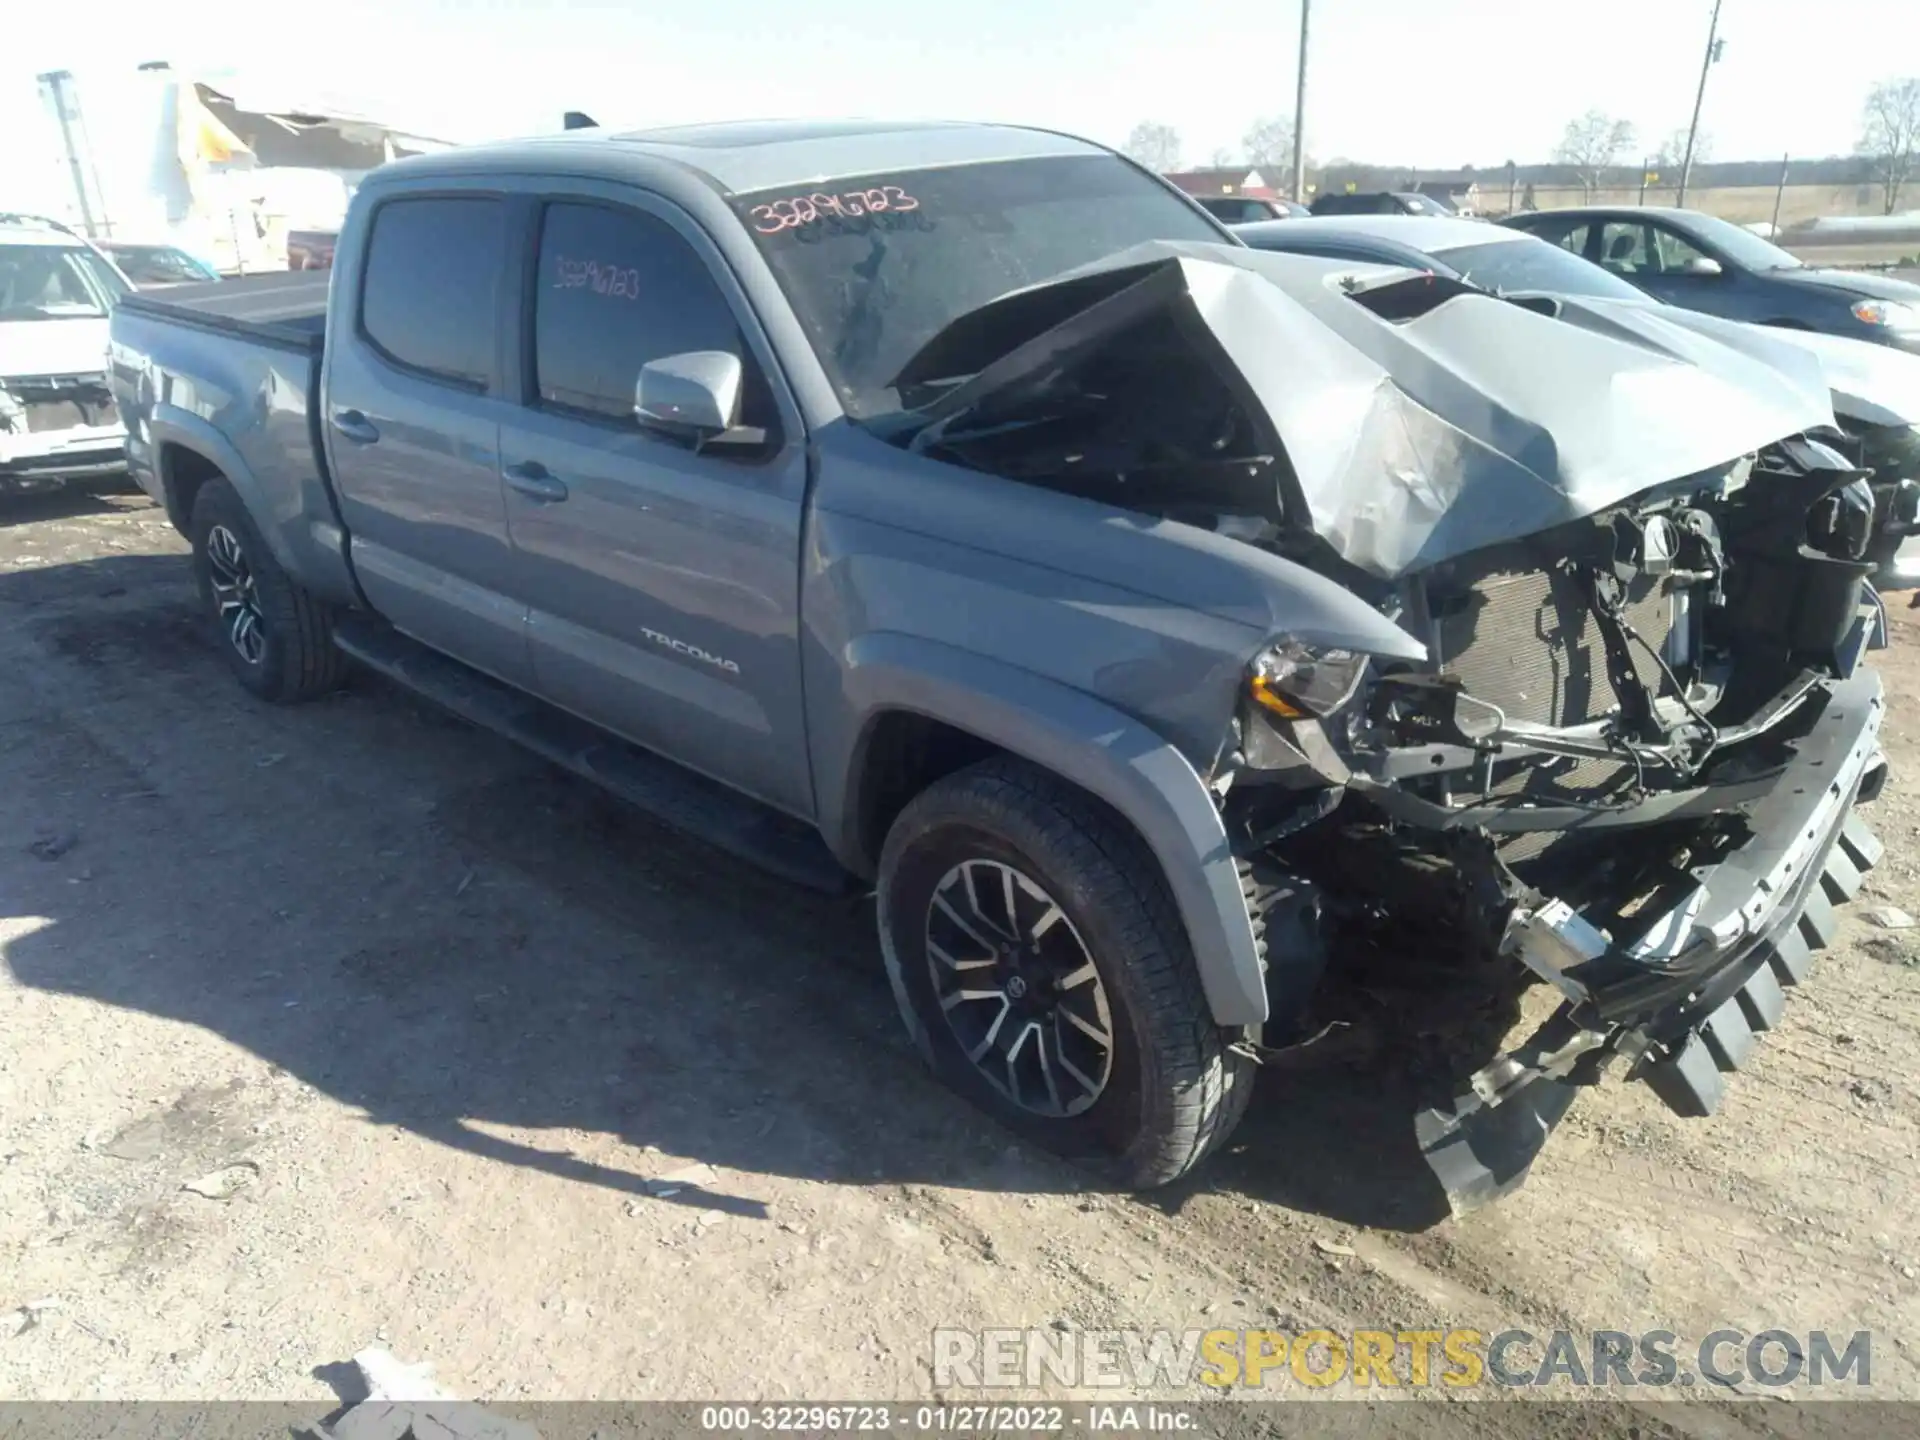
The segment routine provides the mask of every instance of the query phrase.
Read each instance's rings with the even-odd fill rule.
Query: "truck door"
[[[813,813],[800,689],[798,587],[806,465],[803,429],[744,296],[707,237],[677,208],[640,192],[612,185],[542,200],[528,222],[530,296],[516,310],[527,333],[514,349],[523,404],[501,426],[500,464],[537,689],[543,697],[637,742],[800,816]],[[760,443],[706,448],[644,428],[635,417],[636,382],[645,363],[698,351],[725,351],[740,357],[745,371],[737,425],[765,432]]]
[[[506,275],[508,202],[496,195],[437,193],[381,200],[371,214],[365,246],[337,256],[334,315],[353,317],[328,335],[325,437],[358,579],[375,608],[402,631],[518,686],[532,684],[525,635],[526,605],[512,596],[513,572],[498,459],[499,424],[507,410],[498,356],[502,306],[514,297]],[[353,300],[342,306],[340,286]]]

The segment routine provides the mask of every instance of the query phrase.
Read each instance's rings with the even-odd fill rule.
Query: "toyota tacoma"
[[[1130,1187],[1171,1181],[1220,1145],[1246,1107],[1257,1065],[1306,1037],[1349,944],[1387,945],[1410,967],[1474,962],[1552,986],[1559,1007],[1537,1034],[1479,1064],[1414,1124],[1435,1174],[1461,1207],[1514,1185],[1580,1086],[1624,1070],[1686,1114],[1710,1114],[1880,852],[1855,810],[1882,786],[1872,487],[1838,428],[1819,364],[1763,363],[1658,314],[1562,319],[1429,273],[1248,250],[1164,181],[1095,144],[1016,127],[846,122],[584,132],[406,160],[368,176],[341,231],[332,277],[275,276],[128,298],[113,313],[113,375],[135,476],[190,539],[201,595],[234,676],[262,700],[299,701],[338,683],[348,656],[793,880],[875,891],[881,954],[907,1028],[934,1071],[1006,1124]]]

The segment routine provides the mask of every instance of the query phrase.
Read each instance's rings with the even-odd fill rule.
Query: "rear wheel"
[[[347,659],[332,643],[331,609],[296,585],[278,565],[236,493],[225,479],[210,479],[195,496],[190,527],[194,571],[202,602],[214,621],[219,648],[229,668],[243,686],[261,699],[284,704],[305,700],[335,689],[344,677]]]
[[[882,945],[895,995],[909,1029],[935,1073],[985,1111],[1028,1138],[1129,1189],[1156,1186],[1187,1172],[1226,1138],[1244,1111],[1253,1084],[1252,1066],[1209,1013],[1183,928],[1153,856],[1115,816],[1073,788],[1019,761],[993,760],[939,781],[912,801],[894,824],[883,849],[878,890]]]

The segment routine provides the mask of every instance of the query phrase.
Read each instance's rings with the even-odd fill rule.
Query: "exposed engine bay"
[[[1331,935],[1348,933],[1425,958],[1442,948],[1520,965],[1565,997],[1548,1028],[1474,1073],[1457,1101],[1420,1117],[1421,1143],[1458,1209],[1515,1185],[1577,1085],[1619,1060],[1684,1113],[1707,1113],[1804,966],[1806,918],[1855,889],[1879,846],[1849,812],[1881,784],[1878,681],[1861,663],[1885,627],[1869,578],[1920,516],[1920,431],[1839,425],[1817,372],[1757,379],[1748,357],[1713,355],[1710,341],[1628,316],[1646,335],[1595,334],[1434,277],[1323,275],[1286,291],[1385,372],[1337,359],[1354,379],[1303,407],[1286,387],[1328,356],[1308,330],[1278,359],[1250,342],[1220,295],[1267,303],[1229,276],[1210,300],[1188,265],[1120,268],[1000,302],[1003,357],[978,366],[982,325],[935,342],[901,378],[925,422],[905,443],[966,466],[1216,531],[1317,571],[1425,646],[1422,662],[1279,637],[1258,657],[1209,775],[1240,854],[1283,877],[1289,912],[1268,934],[1269,1048],[1303,1037]],[[1568,363],[1606,370],[1603,405],[1574,394],[1566,420],[1549,378],[1474,355],[1451,374],[1439,362],[1492,307],[1575,340]],[[1689,429],[1659,422],[1636,367],[1651,355],[1650,383],[1693,384],[1720,408]]]

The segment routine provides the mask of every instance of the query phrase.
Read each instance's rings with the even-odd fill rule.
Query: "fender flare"
[[[306,506],[321,492],[322,480],[263,482],[230,439],[205,418],[170,404],[156,404],[147,421],[148,447],[170,518],[183,534],[188,533],[190,516],[180,513],[170,468],[160,458],[167,447],[178,447],[212,464],[232,486],[279,566],[296,583],[323,601],[344,606],[364,603],[347,554],[346,538],[329,492],[325,497],[328,515],[311,515]]]
[[[876,633],[853,640],[841,654],[842,743],[819,746],[830,773],[820,774],[821,827],[842,859],[859,854],[857,786],[867,738],[881,714],[906,710],[954,726],[1057,775],[1107,803],[1133,826],[1160,864],[1190,942],[1203,989],[1215,1021],[1226,1027],[1262,1024],[1268,1014],[1263,967],[1234,856],[1214,799],[1184,755],[1147,727],[1089,694],[975,653],[899,633]]]
[[[238,494],[277,561],[288,573],[296,573],[282,533],[283,517],[273,514],[264,489],[234,445],[207,420],[172,404],[156,403],[147,420],[149,442],[170,516],[184,534],[192,517],[178,513],[171,467],[160,462],[168,446],[176,446],[196,454],[217,468]]]

